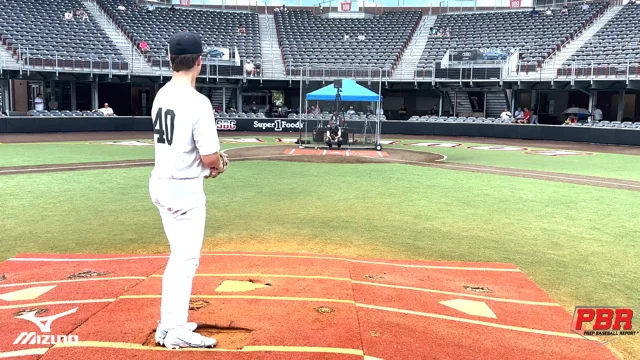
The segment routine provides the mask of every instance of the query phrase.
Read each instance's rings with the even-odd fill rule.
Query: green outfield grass
[[[528,170],[553,172],[589,176],[593,176],[617,179],[640,181],[640,157],[633,155],[627,155],[607,153],[591,153],[594,155],[580,156],[547,156],[526,154],[522,151],[493,151],[469,149],[468,146],[480,146],[488,144],[466,143],[462,147],[454,148],[428,147],[404,145],[419,142],[448,142],[450,141],[422,140],[420,141],[404,141],[399,145],[393,145],[389,147],[422,151],[436,152],[447,156],[447,161],[468,164],[492,166]],[[543,148],[527,148],[533,150],[543,150]]]

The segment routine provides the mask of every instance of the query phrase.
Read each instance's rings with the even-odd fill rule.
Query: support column
[[[222,87],[222,109],[223,113],[226,113],[226,87]]]
[[[621,122],[623,121],[624,111],[625,101],[624,96],[625,98],[625,93],[624,89],[619,91],[618,100],[617,118],[616,120]]]
[[[593,107],[596,106],[597,106],[597,102],[598,92],[596,91],[592,91],[590,92],[589,101],[589,106],[588,110],[591,111],[592,111]]]
[[[452,116],[457,117],[457,92],[454,92],[453,107],[453,112]]]
[[[1,93],[2,99],[2,106],[0,109],[0,111],[6,114],[10,109],[10,99],[9,84],[9,80],[3,80],[0,84],[0,90],[3,92]]]
[[[77,111],[77,101],[76,86],[76,82],[75,80],[71,80],[70,82],[70,86],[71,106],[71,111]]]
[[[537,107],[538,95],[538,90],[532,90],[531,93],[531,100],[529,109],[532,110],[533,110],[536,105]]]
[[[512,93],[510,105],[510,111],[513,115],[515,113],[516,101],[516,100],[519,96],[519,90],[513,90]]]
[[[99,104],[98,89],[98,83],[96,78],[96,81],[91,83],[91,98],[92,110],[96,110],[100,108]]]
[[[439,100],[438,111],[438,115],[439,117],[442,116],[442,109],[444,102],[444,97],[442,92],[440,92]]]
[[[237,112],[242,112],[243,107],[241,91],[240,92],[240,88],[237,88],[236,95],[237,99],[236,104],[237,108],[236,109]]]

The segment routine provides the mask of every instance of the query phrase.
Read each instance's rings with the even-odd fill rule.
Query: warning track
[[[551,299],[518,269],[510,264],[488,263],[398,261],[379,259],[360,259],[310,254],[256,253],[204,253],[193,286],[194,307],[190,312],[190,320],[199,323],[199,332],[215,337],[219,343],[216,348],[180,351],[180,358],[191,359],[427,359],[437,353],[439,359],[514,359],[617,359],[607,348],[570,332],[571,315]],[[0,337],[0,357],[78,360],[116,358],[172,359],[176,353],[155,345],[152,340],[159,312],[162,277],[167,255],[68,255],[26,254],[0,263],[0,273],[6,274],[6,280],[0,282],[0,322],[4,325]],[[40,332],[33,323],[16,317],[18,313],[38,311],[38,318],[62,313],[78,309],[51,322],[51,334],[78,336],[78,343],[68,344],[13,343],[22,332]]]

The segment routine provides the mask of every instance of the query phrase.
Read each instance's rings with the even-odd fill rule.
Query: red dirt
[[[572,316],[558,306],[542,306],[465,297],[466,294],[522,300],[554,302],[520,271],[489,271],[485,269],[515,269],[509,264],[367,260],[299,254],[203,254],[198,274],[236,274],[219,276],[196,276],[192,300],[203,294],[208,306],[190,312],[190,320],[202,325],[199,331],[219,339],[218,351],[205,352],[180,351],[181,359],[362,359],[362,355],[289,352],[283,351],[296,346],[364,350],[364,354],[384,359],[450,359],[505,358],[546,359],[550,358],[615,359],[607,348],[585,339],[536,334],[511,328],[495,328],[492,324],[550,331],[567,334]],[[55,320],[52,330],[56,333],[78,335],[80,341],[108,342],[112,348],[53,348],[40,358],[74,360],[132,358],[164,359],[175,355],[152,344],[161,298],[123,298],[111,303],[44,305],[50,312],[41,315],[61,313],[78,306],[78,312]],[[166,257],[143,256],[139,259],[88,261],[91,256],[69,256],[73,261],[48,261],[20,262],[12,260],[0,264],[0,269],[13,270],[29,281],[37,281],[36,271],[40,271],[44,280],[51,280],[55,274],[101,265],[125,277],[125,271],[140,274],[162,274]],[[57,288],[31,302],[74,300],[137,295],[161,295],[161,276],[152,276],[130,287],[120,280],[60,283]],[[15,309],[0,309],[0,322],[5,330],[0,336],[0,353],[41,345],[16,346],[11,343],[21,331],[38,331],[34,324],[15,318]],[[497,319],[469,315],[442,305],[440,300],[465,299],[485,302],[496,315]],[[240,293],[216,293],[215,288],[225,279],[250,279],[258,283],[270,283],[269,287]],[[445,294],[363,284],[358,281],[453,292],[462,294]],[[489,287],[493,292],[488,294],[472,292],[463,288],[464,284]],[[270,351],[248,352],[246,346],[273,346]],[[150,350],[123,349],[118,343],[136,344]],[[401,313],[369,308],[368,305],[399,309]],[[405,311],[434,314],[429,317]],[[26,263],[34,273],[23,268]],[[10,303],[0,299],[0,306]],[[450,269],[451,265],[466,269]],[[290,275],[283,278],[269,275]],[[328,312],[317,311],[323,306]],[[15,275],[9,271],[8,280]]]

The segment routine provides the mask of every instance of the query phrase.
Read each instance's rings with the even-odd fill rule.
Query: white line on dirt
[[[16,169],[0,170],[0,174],[11,173],[15,173],[34,172],[52,170],[70,170],[85,169],[106,168],[123,166],[152,165],[155,163],[153,162],[129,162],[127,163],[117,163],[101,164],[85,165],[67,166],[39,168],[28,168]]]

